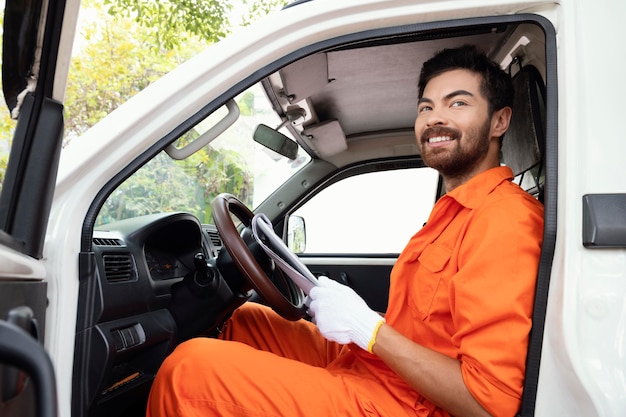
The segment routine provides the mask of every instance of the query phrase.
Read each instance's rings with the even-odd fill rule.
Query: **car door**
[[[4,4],[2,79],[4,98],[4,136],[0,145],[1,168],[0,219],[0,327],[2,332],[0,347],[0,414],[7,417],[56,414],[56,388],[50,360],[44,350],[48,285],[46,281],[46,270],[42,260],[44,239],[54,188],[63,134],[63,107],[62,102],[67,72],[57,68],[66,68],[71,50],[71,37],[63,37],[74,30],[78,1],[59,2],[6,0]],[[64,51],[64,57],[58,57],[59,50]]]

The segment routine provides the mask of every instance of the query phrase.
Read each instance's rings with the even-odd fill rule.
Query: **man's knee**
[[[222,340],[204,337],[198,337],[186,341],[180,344],[172,353],[168,359],[178,363],[188,363],[192,366],[196,366],[203,358],[205,363],[207,358],[217,358],[229,355],[233,348],[231,343]]]
[[[275,312],[270,308],[264,305],[252,302],[247,302],[235,310],[232,315],[230,320],[239,323],[255,323],[261,320],[266,320],[273,316],[277,316]]]
[[[166,391],[168,396],[183,396],[188,398],[201,394],[206,387],[207,381],[215,380],[216,376],[228,374],[237,368],[237,363],[243,354],[242,349],[248,348],[239,343],[231,342],[208,338],[196,338],[181,343],[164,361],[157,373],[154,386],[162,393]]]
[[[276,320],[283,320],[272,310],[266,306],[251,302],[244,304],[235,310],[223,328],[223,332],[219,335],[219,339],[240,341],[252,346],[257,346],[256,341],[264,338],[266,333],[273,327]]]

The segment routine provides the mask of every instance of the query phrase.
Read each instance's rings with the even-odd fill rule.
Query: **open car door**
[[[5,106],[1,109],[9,126],[2,133],[10,132],[0,143],[0,304],[0,415],[6,417],[39,415],[54,416],[57,412],[54,373],[44,346],[48,292],[45,268],[42,261],[43,245],[54,188],[63,134],[63,98],[79,2],[74,0],[49,2],[45,0],[4,0],[0,4],[4,6],[3,27],[2,83]]]
[[[2,386],[3,404],[1,408],[3,416],[31,415],[32,411],[26,411],[24,407],[34,407],[36,417],[54,417],[58,416],[57,409],[56,384],[53,367],[49,357],[40,343],[19,327],[4,321],[0,321],[0,363],[3,363],[2,370]],[[18,399],[28,397],[31,388],[34,393],[34,401],[25,402]],[[27,383],[29,391],[24,390]]]

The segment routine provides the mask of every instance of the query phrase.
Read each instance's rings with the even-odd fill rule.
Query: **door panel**
[[[22,416],[35,415],[39,417],[57,417],[57,397],[54,371],[51,361],[41,344],[19,327],[0,319],[0,366],[3,372],[0,373],[0,381],[4,391],[7,375],[12,375],[5,370],[22,370],[31,381],[24,380],[22,385],[18,387],[18,391],[9,398],[3,398],[0,402],[0,415],[5,416]]]
[[[41,349],[40,353],[34,354],[40,356],[43,351],[43,339],[45,324],[45,315],[47,303],[47,283],[43,280],[45,271],[37,261],[8,249],[0,247],[0,320],[4,334],[0,339],[0,351],[4,352],[0,357],[0,413],[3,417],[32,416],[37,414],[36,403],[41,400],[36,398],[36,386],[32,380],[34,371],[19,361],[28,361],[28,358],[15,358],[13,351],[17,350],[19,354],[29,355],[29,351]]]
[[[20,307],[27,306],[33,311],[33,318],[35,322],[36,330],[25,329],[39,339],[43,344],[43,331],[45,327],[45,312],[47,301],[46,292],[47,284],[42,280],[20,280],[10,279],[8,280],[0,279],[0,319],[9,320],[10,312],[15,312]]]
[[[322,257],[305,256],[300,257],[315,276],[323,275],[349,286],[355,290],[367,303],[374,310],[380,312],[386,312],[389,289],[389,278],[391,270],[397,257],[372,257],[360,256]]]

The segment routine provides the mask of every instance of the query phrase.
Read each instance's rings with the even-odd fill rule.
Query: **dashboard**
[[[151,278],[156,281],[162,280],[166,280],[183,277],[191,271],[179,258],[170,251],[148,246],[146,246],[144,250],[144,254],[148,272]]]
[[[221,246],[218,233],[214,226],[207,225],[203,227],[193,215],[186,213],[161,213],[124,220],[98,227],[94,231],[93,243],[95,252],[102,255],[127,256],[136,267],[136,271],[129,271],[128,275],[116,276],[116,265],[103,262],[102,267],[106,280],[123,281],[133,281],[144,271],[146,277],[154,281],[170,280],[183,277],[193,269],[193,255],[200,251],[206,256],[214,256],[218,254]]]
[[[75,355],[82,358],[75,370],[74,384],[87,387],[74,392],[86,392],[85,396],[73,399],[77,409],[89,409],[89,416],[117,415],[149,389],[152,380],[163,360],[181,341],[205,332],[216,331],[228,315],[249,297],[245,290],[238,287],[238,280],[230,281],[222,275],[217,267],[219,255],[222,251],[222,243],[215,225],[204,225],[191,213],[177,212],[153,214],[120,221],[96,227],[93,232],[92,251],[81,253],[79,260],[84,266],[85,276],[81,276],[79,314],[76,332],[77,339]],[[210,273],[213,280],[209,290],[194,291],[193,284],[199,270]]]

